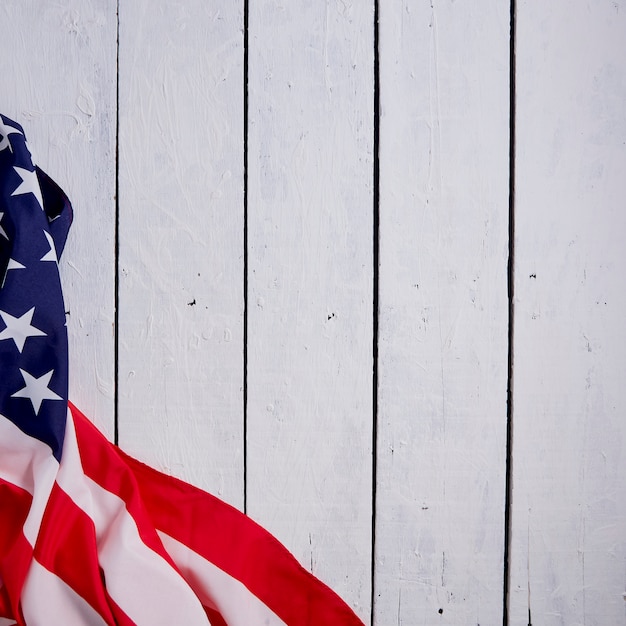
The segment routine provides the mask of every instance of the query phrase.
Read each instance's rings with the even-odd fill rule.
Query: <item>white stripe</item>
[[[284,622],[273,612],[242,583],[199,555],[184,544],[164,533],[158,531],[166,549],[184,576],[205,605],[216,609],[222,616],[229,626],[248,626],[252,624],[262,624],[266,626],[287,626]]]
[[[22,431],[11,421],[0,415],[0,477],[18,487],[30,493],[34,498],[27,518],[24,524],[24,534],[29,543],[34,546],[45,508],[59,468],[59,464],[52,454],[50,447],[35,438],[29,436]]]
[[[102,618],[89,604],[58,577],[46,569],[33,558],[21,596],[21,604],[26,624],[32,626],[106,626],[106,622]]]
[[[57,479],[58,484],[68,495],[94,522],[98,544],[99,562],[104,571],[108,593],[132,621],[140,625],[167,624],[187,624],[197,626],[209,623],[200,601],[179,574],[163,559],[143,543],[134,520],[127,510],[123,500],[84,475],[72,417],[68,411],[68,415],[62,460]]]

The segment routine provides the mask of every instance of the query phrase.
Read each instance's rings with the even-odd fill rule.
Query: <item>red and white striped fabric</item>
[[[298,564],[292,555],[266,531],[235,509],[211,495],[135,461],[106,440],[83,414],[70,404],[61,462],[56,461],[47,445],[27,435],[8,420],[0,418],[0,549],[3,579],[0,594],[0,624],[59,626],[121,624],[258,625],[363,624],[340,598]]]

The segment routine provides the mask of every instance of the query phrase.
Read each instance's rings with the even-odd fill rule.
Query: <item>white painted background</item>
[[[77,215],[62,264],[71,342],[71,397],[112,439],[144,461],[218,494],[265,525],[310,569],[340,593],[369,625],[489,625],[502,623],[505,579],[509,578],[508,624],[626,625],[626,418],[623,406],[626,375],[626,211],[626,5],[623,1],[517,0],[514,222],[509,221],[510,3],[500,0],[379,0],[378,56],[375,52],[374,1],[240,0],[71,0],[4,0],[0,6],[0,111],[23,124],[38,162],[69,193]],[[509,332],[509,227],[514,231],[512,336]],[[511,448],[507,449],[508,346],[512,348]],[[511,477],[508,565],[505,556],[507,466]]]

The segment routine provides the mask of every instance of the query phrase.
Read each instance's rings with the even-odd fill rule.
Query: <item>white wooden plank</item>
[[[548,3],[526,0],[518,2],[517,75],[516,260],[513,493],[511,624],[624,624],[624,556],[626,552],[626,423],[623,412],[626,371],[626,294],[624,287],[626,220],[623,201],[626,194],[626,7],[620,2],[587,3],[580,0]]]
[[[380,318],[377,495],[374,622],[381,625],[497,624],[502,622],[508,317],[507,308],[509,41],[508,3],[496,0],[477,4],[398,0],[380,5]]]
[[[243,504],[243,117],[243,71],[242,2],[216,2],[156,3],[145,1],[120,3],[120,285],[119,330],[120,444],[129,452],[159,468],[209,490],[239,507]]]
[[[248,433],[247,488],[249,513],[282,540],[307,567],[342,595],[363,619],[369,618],[371,539],[372,337],[373,3],[258,2],[250,3],[249,30],[249,252]]]
[[[116,1],[68,0],[62,3],[6,0],[0,4],[0,74],[2,78],[2,112],[23,125],[36,163],[64,189],[73,204],[75,218],[60,265],[66,304],[70,355],[70,397],[110,438],[113,434],[114,404],[114,323],[115,150],[116,12]]]

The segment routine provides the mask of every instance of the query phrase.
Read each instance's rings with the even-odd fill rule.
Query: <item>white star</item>
[[[2,135],[2,139],[0,139],[0,152],[8,148],[12,153],[12,146],[9,140],[9,135],[17,133],[22,134],[20,130],[11,126],[5,125],[0,121],[0,134]]]
[[[4,286],[9,270],[20,269],[25,269],[25,266],[11,258],[10,258],[8,263],[2,284],[0,288],[4,287]]]
[[[16,269],[25,269],[25,266],[11,258],[10,257],[7,267],[7,273],[9,270]]]
[[[44,234],[48,242],[50,249],[39,261],[48,261],[57,262],[57,257],[54,242],[52,236],[48,232],[44,230]]]
[[[12,395],[11,397],[27,398],[31,400],[35,415],[38,415],[43,400],[60,400],[64,399],[48,388],[54,369],[38,378],[36,378],[24,370],[19,368],[25,383],[25,387]]]
[[[22,178],[22,182],[20,184],[11,195],[13,196],[33,193],[43,211],[43,201],[39,184],[36,173],[36,171],[31,171],[20,167],[14,166],[14,169],[18,175]]]
[[[7,327],[0,333],[0,340],[13,339],[19,352],[22,352],[25,342],[28,337],[41,336],[46,336],[46,333],[32,326],[31,323],[35,306],[18,318],[0,310],[0,316]]]
[[[2,226],[0,226],[0,235],[4,236],[7,240],[9,239],[8,236]],[[0,221],[3,219],[4,213],[2,212],[0,212]]]

